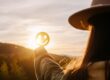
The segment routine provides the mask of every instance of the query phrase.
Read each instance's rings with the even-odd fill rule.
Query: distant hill
[[[26,48],[24,48],[24,47],[13,44],[5,43],[0,43],[0,80],[35,80],[33,61],[34,60],[33,51],[33,50]]]
[[[33,67],[34,63],[33,64],[34,57],[34,51],[32,50],[18,45],[6,43],[0,43],[0,80],[36,80],[34,72],[34,65]],[[67,56],[62,56],[48,53],[62,66],[63,67],[64,67],[70,62],[72,58],[71,58]]]
[[[0,54],[13,54],[11,53],[17,54],[30,53],[34,52],[32,50],[18,45],[7,43],[0,43]]]

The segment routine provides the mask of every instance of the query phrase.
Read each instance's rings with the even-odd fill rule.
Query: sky
[[[78,11],[86,8],[90,7],[91,1],[91,0],[50,0],[0,0],[0,42],[7,43],[11,43],[21,45],[25,47],[32,48],[36,45],[35,42],[35,37],[37,33],[41,31],[46,32],[49,34],[50,38],[50,43],[48,44],[46,49],[51,53],[69,55],[80,55],[83,53],[84,53],[87,43],[89,35],[89,33],[91,32],[78,30],[72,27],[68,22],[68,20],[69,16]]]

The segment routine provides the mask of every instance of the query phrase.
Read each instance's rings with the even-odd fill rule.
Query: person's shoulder
[[[99,62],[95,62],[89,65],[88,70],[89,79],[90,78],[94,79],[92,80],[98,80],[96,79],[103,80],[104,80],[105,76],[105,68],[106,66],[110,66],[110,61],[97,61]]]
[[[90,64],[88,68],[89,69],[95,69],[100,68],[104,68],[106,63],[110,64],[110,60],[106,61],[98,61]]]

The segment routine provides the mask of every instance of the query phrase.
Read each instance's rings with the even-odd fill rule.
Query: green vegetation
[[[34,60],[33,51],[29,49],[16,45],[4,43],[0,43],[0,80],[36,80],[34,72],[34,62],[33,62]],[[71,61],[71,58],[66,56],[60,56],[52,54],[51,54],[60,65],[64,68],[65,68],[67,64]]]

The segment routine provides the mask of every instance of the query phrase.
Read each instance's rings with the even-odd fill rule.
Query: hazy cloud
[[[56,40],[56,46],[54,49],[55,50],[61,48],[61,50],[57,50],[63,53],[63,45],[65,48],[65,50],[64,52],[67,53],[67,52],[72,53],[74,50],[75,54],[77,52],[78,54],[78,49],[76,49],[76,47],[70,44],[74,44],[79,46],[83,45],[83,44],[87,37],[87,32],[81,31],[79,31],[71,27],[68,22],[68,17],[73,13],[77,11],[85,8],[90,6],[90,4],[91,0],[85,0],[87,1],[81,0],[60,0],[62,1],[56,0],[19,0],[0,0],[0,39],[1,39],[0,41],[7,42],[12,42],[25,45],[22,43],[25,42],[30,32],[31,33],[32,33],[31,29],[39,29],[39,27],[46,31],[48,31],[50,34],[56,36],[51,38],[56,38],[53,40]],[[58,44],[60,43],[62,42],[64,43],[60,45],[62,46],[57,46],[57,43]],[[72,49],[73,47],[73,50]]]

